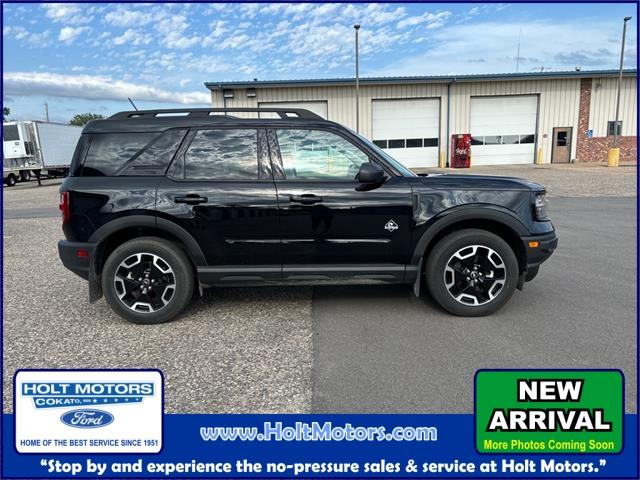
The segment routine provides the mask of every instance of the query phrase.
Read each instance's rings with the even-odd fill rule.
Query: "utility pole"
[[[50,121],[49,116],[48,103],[46,102],[44,102],[45,116],[47,122],[49,122]]]
[[[519,67],[520,51],[521,37],[522,29],[520,29],[519,34],[517,50],[516,65],[516,72],[520,71],[519,70]]]
[[[360,24],[354,24],[355,34],[355,66],[356,88],[356,132],[359,133],[359,71],[359,34]]]
[[[614,142],[614,149],[617,145],[619,113],[621,91],[621,87],[623,72],[624,53],[625,47],[626,34],[627,22],[633,17],[625,17],[624,19],[623,26],[622,43],[621,47],[620,64],[617,91],[616,107],[615,114]]]
[[[632,17],[628,16],[623,18],[623,28],[620,61],[619,74],[617,88],[617,92],[615,113],[613,147],[609,150],[608,157],[608,166],[618,166],[619,162],[620,149],[618,147],[618,138],[619,114],[621,91],[621,87],[623,72],[624,53],[625,45],[627,23]]]

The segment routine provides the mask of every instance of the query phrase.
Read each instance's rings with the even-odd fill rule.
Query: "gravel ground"
[[[550,197],[616,196],[636,196],[637,188],[636,178],[637,170],[636,165],[623,166],[612,168],[596,165],[584,165],[580,164],[558,165],[547,164],[539,166],[531,165],[481,166],[468,169],[419,169],[418,172],[449,173],[467,173],[487,175],[500,175],[520,177],[539,183],[545,186]]]
[[[10,209],[36,207],[53,207],[57,208],[59,203],[59,194],[58,189],[63,180],[59,179],[43,181],[43,187],[38,187],[37,182],[33,181],[26,183],[20,183],[13,187],[9,187],[3,186],[2,191],[3,209]]]
[[[141,326],[128,323],[111,312],[103,299],[94,305],[88,304],[86,282],[65,269],[58,260],[55,240],[60,237],[59,219],[25,219],[4,221],[4,412],[12,409],[12,377],[17,368],[159,368],[164,371],[166,383],[165,399],[167,412],[285,413],[310,411],[312,345],[311,312],[311,288],[210,289],[205,292],[205,297],[193,303],[178,322],[154,326]],[[25,263],[24,246],[30,249],[29,261]]]

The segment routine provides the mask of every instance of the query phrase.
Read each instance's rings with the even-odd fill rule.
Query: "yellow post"
[[[445,152],[441,150],[440,154],[438,167],[441,168],[445,168]]]
[[[536,161],[536,165],[541,165],[543,162],[543,152],[542,147],[539,147],[537,151]]]
[[[615,167],[619,166],[619,162],[620,150],[619,148],[610,148],[608,151],[608,157],[607,166],[610,167]]]

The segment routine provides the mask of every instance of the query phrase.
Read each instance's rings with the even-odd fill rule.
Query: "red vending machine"
[[[451,153],[450,166],[453,168],[470,168],[471,150],[471,134],[453,134],[451,140]]]

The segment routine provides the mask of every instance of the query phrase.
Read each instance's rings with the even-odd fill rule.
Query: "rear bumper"
[[[527,259],[527,270],[531,270],[537,267],[548,259],[552,255],[558,244],[558,240],[555,231],[554,231],[541,235],[522,237],[524,244]],[[537,246],[531,246],[533,242],[537,242]]]
[[[90,264],[96,245],[92,243],[80,242],[71,242],[67,240],[62,240],[58,242],[58,249],[60,258],[64,266],[84,279],[88,280],[89,276]]]

